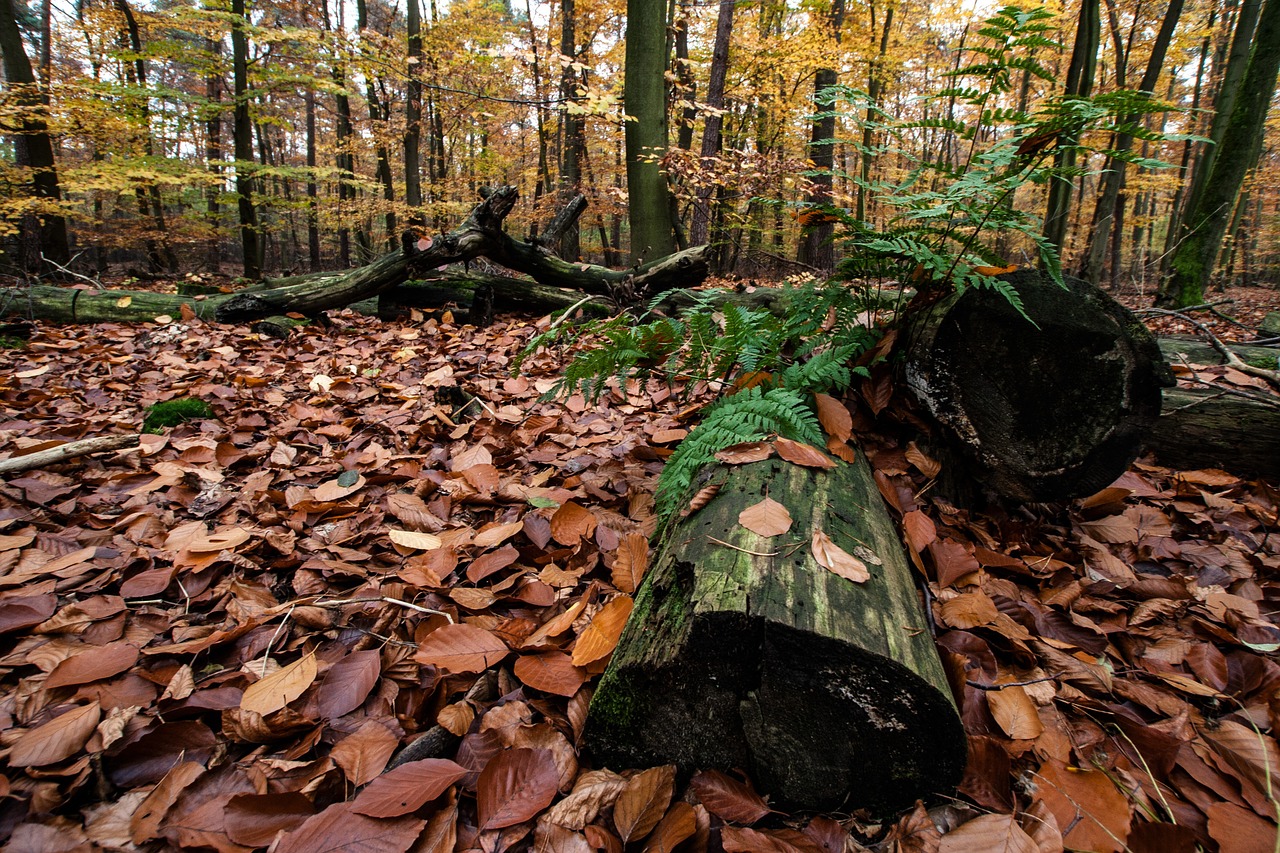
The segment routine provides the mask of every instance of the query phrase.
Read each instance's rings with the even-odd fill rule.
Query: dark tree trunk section
[[[960,482],[973,478],[1003,497],[1028,501],[1057,501],[1090,494],[1114,481],[1138,455],[1143,438],[1160,413],[1161,389],[1173,381],[1154,338],[1134,316],[1095,286],[1069,277],[1066,290],[1038,272],[1025,270],[1003,277],[1018,290],[1032,324],[999,294],[990,290],[969,289],[913,311],[907,322],[905,378],[909,392],[940,427],[953,460],[950,468]]]
[[[711,767],[747,769],[758,786],[789,807],[820,810],[848,807],[895,808],[957,784],[965,761],[965,738],[895,526],[882,502],[868,465],[862,460],[822,473],[776,460],[713,470],[712,480],[722,488],[710,504],[669,530],[664,548],[637,595],[634,611],[593,699],[586,729],[586,746],[602,766],[642,766],[674,762],[685,771]],[[816,564],[808,543],[815,530],[823,530],[841,547],[865,560],[872,579],[857,585]],[[738,514],[767,495],[787,506],[795,521],[789,534],[768,540],[739,525]]]
[[[1237,474],[1259,477],[1280,483],[1280,400],[1273,404],[1237,396],[1210,388],[1179,388],[1164,390],[1164,412],[1148,437],[1148,447],[1161,463],[1181,469],[1220,468]]]

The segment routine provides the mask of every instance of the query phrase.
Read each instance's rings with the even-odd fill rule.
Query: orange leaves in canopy
[[[414,659],[421,663],[431,664],[448,673],[477,672],[486,669],[504,658],[509,652],[508,647],[492,633],[481,628],[464,623],[444,625],[431,632],[419,645]]]

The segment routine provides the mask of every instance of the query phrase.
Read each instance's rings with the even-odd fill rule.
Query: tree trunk
[[[824,91],[838,82],[838,73],[832,68],[822,68],[816,72],[814,88],[815,112],[826,114],[813,122],[809,147],[809,156],[813,163],[813,174],[808,200],[813,205],[831,204],[833,183],[835,116],[821,95]],[[835,265],[833,244],[834,224],[825,222],[807,227],[802,234],[798,257],[799,261],[823,271],[832,271]],[[832,0],[827,22],[836,44],[840,43],[845,8],[844,0]]]
[[[13,136],[16,165],[28,171],[31,195],[44,202],[40,213],[24,217],[22,243],[31,250],[22,263],[29,272],[38,273],[46,267],[45,260],[62,265],[69,263],[70,257],[66,220],[60,211],[61,195],[54,159],[53,145],[45,119],[47,104],[45,97],[37,90],[34,73],[19,30],[12,0],[0,0],[0,50],[7,89],[15,94],[14,103],[20,108],[19,129]]]
[[[1065,86],[1065,94],[1086,97],[1091,93],[1094,83],[1101,29],[1099,0],[1083,0]],[[1076,153],[1073,147],[1076,141],[1072,135],[1064,133],[1058,142],[1062,150],[1055,156],[1054,167],[1066,173],[1051,177],[1044,226],[1044,237],[1060,251],[1065,239],[1069,220],[1072,185],[1071,172],[1075,165]]]
[[[562,21],[560,51],[564,64],[560,85],[560,95],[567,107],[561,114],[561,158],[560,181],[561,201],[568,201],[582,192],[582,172],[586,146],[584,121],[581,116],[572,113],[570,108],[579,100],[578,91],[579,71],[573,66],[577,61],[576,32],[576,16],[574,0],[561,0]],[[580,232],[576,219],[560,233],[558,252],[567,261],[577,261],[581,254]]]
[[[1280,476],[1280,398],[1273,404],[1232,395],[1210,388],[1179,388],[1164,390],[1164,411],[1148,437],[1147,446],[1163,464],[1185,470],[1196,468],[1221,468],[1237,474],[1259,477],[1276,483]]]
[[[425,222],[418,211],[422,205],[420,154],[422,103],[421,67],[423,54],[419,0],[407,0],[407,15],[406,19],[408,67],[406,89],[405,119],[406,125],[403,141],[403,151],[405,167],[405,202],[414,213],[409,225],[416,227],[425,227]]]
[[[253,197],[253,183],[250,171],[253,165],[252,127],[249,106],[248,69],[248,42],[245,29],[248,22],[244,0],[232,0],[231,36],[233,55],[234,96],[233,131],[235,166],[235,187],[237,193],[244,277],[251,280],[260,279],[262,274],[262,252],[261,239]]]
[[[713,468],[709,483],[722,486],[710,504],[673,527],[636,597],[632,614],[590,705],[584,745],[601,766],[643,766],[675,762],[685,772],[701,768],[746,768],[757,785],[785,807],[822,811],[854,804],[888,811],[957,784],[965,759],[965,736],[895,527],[884,505],[862,454],[855,463],[823,472],[774,459],[735,468]],[[819,530],[865,563],[872,577],[856,584],[816,564],[808,542]],[[740,525],[738,515],[767,495],[786,506],[795,521],[787,537],[762,538]]]
[[[1187,229],[1170,262],[1170,275],[1162,283],[1157,299],[1158,304],[1175,307],[1197,304],[1201,301],[1246,173],[1251,164],[1250,157],[1266,118],[1280,68],[1280,0],[1267,0],[1260,15],[1252,53],[1201,198],[1194,209],[1189,208],[1183,220]]]
[[[626,17],[624,107],[627,115],[635,119],[625,124],[626,163],[632,263],[637,264],[674,254],[676,248],[668,185],[659,162],[667,147],[666,103],[664,77],[666,69],[666,5],[664,0],[628,0]]]
[[[1068,277],[1065,290],[1035,271],[1025,270],[1002,277],[1017,289],[1032,324],[995,290],[969,289],[913,311],[906,322],[904,375],[909,393],[935,419],[944,437],[943,454],[951,457],[947,468],[958,492],[975,480],[1004,497],[1024,501],[1057,501],[1091,494],[1116,479],[1138,455],[1143,436],[1160,413],[1160,390],[1173,382],[1153,337],[1133,315],[1092,284]]]
[[[735,0],[721,0],[718,13],[706,101],[709,110],[706,117],[700,152],[702,170],[715,171],[715,159],[721,152],[721,130],[723,122],[722,114]],[[713,190],[712,182],[704,181],[696,190],[690,230],[690,241],[694,246],[708,242],[712,217],[710,200]]]

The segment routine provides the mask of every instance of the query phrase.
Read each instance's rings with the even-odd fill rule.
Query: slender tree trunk
[[[562,159],[560,181],[562,204],[582,192],[582,162],[585,156],[585,129],[582,117],[566,109],[561,112],[562,144]],[[562,19],[560,51],[564,64],[560,87],[561,97],[568,107],[578,100],[579,72],[574,66],[577,61],[576,32],[576,13],[574,0],[562,0],[561,9]],[[581,254],[580,229],[575,220],[565,228],[560,237],[559,254],[564,260],[577,261]]]
[[[318,224],[318,186],[316,176],[317,161],[316,140],[316,107],[314,90],[307,88],[304,95],[306,131],[307,199],[306,218],[307,222],[309,267],[314,272],[320,270],[322,265],[320,240]]]
[[[220,195],[222,191],[222,108],[223,78],[217,67],[221,59],[221,39],[208,38],[206,42],[206,47],[216,67],[205,77],[205,92],[208,105],[207,119],[205,123],[206,137],[205,155],[207,167],[213,179],[213,183],[206,192],[206,216],[212,232],[206,247],[207,264],[214,273],[220,269],[222,254],[219,226],[221,214]],[[206,3],[206,11],[212,8]]]
[[[869,103],[862,138],[862,151],[860,155],[860,182],[857,189],[856,218],[860,221],[865,221],[867,216],[866,207],[867,188],[870,182],[871,156],[869,152],[874,141],[874,136],[871,124],[874,117],[874,108],[878,105],[884,84],[884,63],[889,43],[895,7],[892,3],[887,7],[877,57],[871,61],[868,73],[868,97]],[[870,3],[871,24],[871,33],[875,32],[875,2]]]
[[[233,133],[235,164],[235,184],[238,201],[244,277],[255,281],[262,277],[262,262],[261,239],[253,196],[253,181],[250,171],[254,161],[251,117],[249,108],[248,67],[248,41],[245,29],[248,22],[244,0],[232,0],[232,19],[231,34],[233,57],[234,98]]]
[[[394,250],[398,244],[397,223],[393,205],[395,200],[394,180],[390,163],[390,155],[386,140],[386,126],[390,118],[390,106],[379,96],[377,86],[378,82],[374,74],[366,72],[364,76],[367,107],[369,114],[370,130],[375,140],[375,176],[382,188],[384,200],[388,205],[384,220],[386,247],[388,251]],[[364,35],[368,25],[367,0],[356,0],[357,20],[357,34],[362,54],[366,52]]]
[[[1229,117],[1215,116],[1215,123],[1225,122],[1211,172],[1205,181],[1203,193],[1194,208],[1189,207],[1184,220],[1188,228],[1170,262],[1171,273],[1161,284],[1156,304],[1171,306],[1188,306],[1201,301],[1245,176],[1250,166],[1274,91],[1280,64],[1280,0],[1267,0],[1259,16],[1255,38],[1247,67],[1234,98],[1234,107]]]
[[[1065,95],[1087,97],[1092,91],[1095,76],[1101,31],[1099,0],[1083,0],[1071,58],[1068,69]],[[1068,227],[1072,189],[1072,178],[1068,175],[1051,178],[1044,227],[1044,237],[1061,251]],[[1070,147],[1076,140],[1065,133],[1059,143],[1065,149],[1055,157],[1055,167],[1067,170],[1074,168],[1076,158],[1075,152]]]
[[[403,145],[405,168],[405,202],[413,212],[410,216],[410,224],[420,228],[425,226],[425,219],[420,212],[423,202],[421,181],[420,155],[422,100],[421,68],[423,53],[419,0],[407,0],[407,44],[409,60],[406,93],[406,127]]]
[[[12,0],[0,0],[0,50],[7,89],[14,94],[14,104],[20,108],[20,129],[13,136],[16,165],[29,172],[29,192],[43,203],[42,213],[25,216],[22,222],[23,267],[29,272],[38,273],[46,267],[45,260],[65,266],[70,258],[66,221],[60,210],[61,194],[54,160],[53,145],[46,123],[47,99],[38,91],[30,60],[25,51]]]
[[[701,147],[701,166],[704,171],[715,171],[715,161],[722,148],[721,136],[725,89],[735,0],[721,0],[719,6],[706,101],[708,107]],[[690,231],[690,242],[694,245],[700,245],[708,242],[712,217],[710,201],[713,190],[711,183],[704,181],[696,191]]]
[[[827,115],[813,121],[809,150],[815,174],[811,180],[811,188],[808,199],[811,205],[831,204],[833,184],[831,171],[834,165],[835,115]],[[801,239],[799,261],[823,271],[834,270],[834,248],[832,241],[834,226],[830,223],[822,223],[805,229]],[[829,107],[820,100],[821,93],[838,82],[837,72],[830,68],[822,68],[815,73],[814,96],[815,111],[830,112]],[[830,27],[836,44],[840,44],[845,8],[844,0],[832,0],[825,24]]]
[[[625,45],[624,107],[627,115],[634,118],[625,125],[626,162],[632,262],[639,263],[674,254],[676,247],[669,189],[659,162],[665,153],[667,144],[666,96],[664,77],[667,65],[666,38],[667,9],[664,0],[628,0]]]
[[[1097,284],[1101,280],[1109,236],[1115,234],[1117,239],[1121,232],[1112,227],[1112,218],[1117,215],[1120,191],[1125,179],[1126,162],[1113,156],[1108,158],[1095,208],[1089,245],[1080,270],[1080,277]],[[1139,88],[1142,93],[1153,94],[1164,64],[1165,57],[1183,8],[1183,0],[1170,0],[1169,4],[1154,42]],[[1127,133],[1118,133],[1113,143],[1113,149],[1121,155],[1132,149],[1134,137]],[[1132,114],[1125,119],[1125,123],[1136,123],[1142,117]],[[1118,271],[1118,265],[1113,265],[1113,275]]]
[[[695,101],[697,86],[689,55],[688,39],[689,9],[688,3],[682,3],[678,19],[675,23],[675,73],[678,81],[674,93],[677,99],[684,102],[677,134],[677,147],[686,151],[691,149],[697,113]]]

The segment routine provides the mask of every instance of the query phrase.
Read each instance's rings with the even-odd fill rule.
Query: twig
[[[714,537],[708,536],[708,540],[715,543],[743,553],[749,554],[754,556],[767,557],[777,556],[780,552],[761,552],[749,550],[718,539]]]
[[[970,680],[966,680],[965,684],[978,690],[989,691],[998,691],[1013,687],[1022,687],[1042,683],[1056,681],[1056,676],[1048,676],[1039,678],[1024,681],[1012,682],[1008,682],[997,684],[987,684]]]
[[[1280,389],[1280,371],[1255,367],[1244,362],[1205,325],[1182,312],[1157,308],[1148,308],[1133,312],[1142,315],[1150,315],[1171,316],[1192,324],[1226,360],[1228,365],[1246,374],[1261,378]]]
[[[50,265],[64,273],[89,283],[100,289],[105,289],[105,287],[99,280],[79,274],[52,260],[41,253],[41,261]]]
[[[117,450],[137,446],[141,437],[136,434],[126,435],[103,436],[70,442],[48,449],[0,460],[0,474],[12,474],[46,466],[93,453]]]
[[[408,609],[427,614],[443,616],[452,625],[454,619],[446,612],[439,610],[428,608],[395,598],[383,596],[377,597],[370,597],[339,599],[327,601],[315,601],[312,606],[327,607],[338,607],[350,604],[375,603],[379,602],[397,605]]]

